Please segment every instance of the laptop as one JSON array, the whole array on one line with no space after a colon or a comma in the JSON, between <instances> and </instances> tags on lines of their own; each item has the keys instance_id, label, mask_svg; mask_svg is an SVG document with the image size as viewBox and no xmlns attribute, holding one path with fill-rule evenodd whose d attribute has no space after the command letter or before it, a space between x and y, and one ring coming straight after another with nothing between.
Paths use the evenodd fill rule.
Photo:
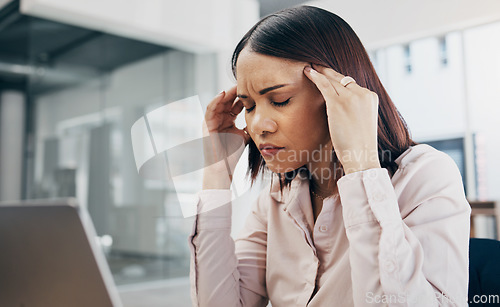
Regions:
<instances>
[{"instance_id":1,"label":"laptop","mask_svg":"<svg viewBox=\"0 0 500 307\"><path fill-rule=\"evenodd\" d=\"M122 307L110 270L103 253L97 244L95 230L87 211L78 206L76 199L43 200L20 202L0 202L0 306L11 307Z\"/></svg>"}]
</instances>

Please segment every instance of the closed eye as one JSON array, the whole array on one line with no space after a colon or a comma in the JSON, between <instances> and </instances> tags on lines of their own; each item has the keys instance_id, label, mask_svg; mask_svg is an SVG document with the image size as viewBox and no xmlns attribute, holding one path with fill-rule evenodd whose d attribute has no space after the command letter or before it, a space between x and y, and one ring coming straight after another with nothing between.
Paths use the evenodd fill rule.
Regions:
<instances>
[{"instance_id":1,"label":"closed eye","mask_svg":"<svg viewBox=\"0 0 500 307\"><path fill-rule=\"evenodd\" d=\"M274 106L282 107L288 104L290 100L290 98L282 102L277 102L271 101L271 104L276 105Z\"/></svg>"},{"instance_id":2,"label":"closed eye","mask_svg":"<svg viewBox=\"0 0 500 307\"><path fill-rule=\"evenodd\" d=\"M270 101L271 104L278 107L283 107L287 105L290 101L291 98L290 98L282 102L280 102ZM246 107L246 112L249 113L255 108L255 105L251 106L253 107L247 108Z\"/></svg>"}]
</instances>

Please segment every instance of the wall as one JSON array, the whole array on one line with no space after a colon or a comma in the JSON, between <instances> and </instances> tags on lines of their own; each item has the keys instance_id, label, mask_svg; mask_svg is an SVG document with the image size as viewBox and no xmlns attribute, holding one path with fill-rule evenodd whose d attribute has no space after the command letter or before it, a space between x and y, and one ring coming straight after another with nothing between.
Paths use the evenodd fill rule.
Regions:
<instances>
[{"instance_id":1,"label":"wall","mask_svg":"<svg viewBox=\"0 0 500 307\"><path fill-rule=\"evenodd\" d=\"M88 110L102 110L103 102L107 108L132 106L137 98L142 101L167 95L172 100L184 98L186 84L193 80L197 87L187 92L199 95L204 107L218 91L229 89L234 83L230 67L230 57L234 47L241 37L258 19L258 2L251 0L225 1L122 1L74 1L70 2L55 0L22 0L21 7L23 13L138 39L195 53L194 62L190 64L196 67L196 73L190 75L191 80L179 78L177 74L181 71L189 71L189 67L183 67L183 61L177 61L175 57L166 57L167 64L157 60L151 60L121 70L106 81L106 95L100 93L102 84L99 80L76 89L51 94L39 99L40 107L39 114L47 113L39 117L41 136L47 131L54 131L53 125L58 122L58 115L63 114L70 119L73 112L82 114L93 113ZM232 234L237 233L249 209L248 205L256 198L259 184L245 198L235 202L234 211L235 221ZM136 198L138 182L128 180L122 182L123 195L118 198L132 201ZM120 115L124 117L123 125L124 130L141 114L130 112ZM245 153L237 168L238 178L244 178L247 163ZM86 202L84 178L86 174L80 173L79 198ZM130 152L123 152L121 163L133 165L133 159ZM235 185L241 193L250 190L246 182L235 180ZM142 87L132 92L126 90L137 80L140 75ZM136 174L136 169L124 168L121 172L129 178ZM245 127L244 119L240 116L237 120L239 128ZM215 64L216 72L211 75L197 72L212 70ZM169 72L160 76L160 71L166 64ZM37 177L41 178L42 171L38 163ZM155 103L161 103L161 99Z\"/></svg>"},{"instance_id":2,"label":"wall","mask_svg":"<svg viewBox=\"0 0 500 307\"><path fill-rule=\"evenodd\" d=\"M383 0L374 1L370 0L359 0L357 1L311 1L307 3L330 10L343 18L352 26L368 49L375 49L431 36L442 35L450 32L500 20L500 2L495 0L425 0L417 1Z\"/></svg>"},{"instance_id":3,"label":"wall","mask_svg":"<svg viewBox=\"0 0 500 307\"><path fill-rule=\"evenodd\" d=\"M253 22L258 14L258 3L253 0L218 0L214 1L192 0L183 1L165 0L130 0L126 1L114 0L75 0L71 1L59 0L21 0L21 11L25 14L41 17L69 24L123 36L192 52L213 52L217 50L225 50L233 46L234 38L241 34L241 24L245 29L249 19Z\"/></svg>"},{"instance_id":4,"label":"wall","mask_svg":"<svg viewBox=\"0 0 500 307\"><path fill-rule=\"evenodd\" d=\"M412 72L408 73L405 69L406 61L402 45L389 46L372 53L379 75L396 105L407 122L413 137L418 141L428 141L459 137L464 137L468 130L474 137L475 149L468 154L475 156L474 169L477 175L477 190L468 195L469 199L490 200L500 200L500 179L497 175L500 171L500 162L496 158L500 153L500 125L498 121L500 117L500 57L500 44L496 38L500 36L500 22L468 29L462 32L453 32L446 35L448 65L444 66L440 63L441 53L438 37L422 39L410 43ZM476 178L471 176L469 182L474 182Z\"/></svg>"}]
</instances>

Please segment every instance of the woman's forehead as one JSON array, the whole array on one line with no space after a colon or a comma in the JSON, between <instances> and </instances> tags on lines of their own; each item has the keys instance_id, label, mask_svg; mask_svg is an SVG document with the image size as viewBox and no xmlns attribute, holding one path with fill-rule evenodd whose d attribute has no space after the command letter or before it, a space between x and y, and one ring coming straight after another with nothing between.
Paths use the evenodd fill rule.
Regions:
<instances>
[{"instance_id":1,"label":"woman's forehead","mask_svg":"<svg viewBox=\"0 0 500 307\"><path fill-rule=\"evenodd\" d=\"M277 90L277 92L283 92L279 89L283 88L285 90L298 87L302 84L303 80L302 81L298 72L295 74L273 73L265 74L261 74L250 76L243 76L237 80L237 94L243 98L247 98L244 96L263 95L274 90Z\"/></svg>"},{"instance_id":2,"label":"woman's forehead","mask_svg":"<svg viewBox=\"0 0 500 307\"><path fill-rule=\"evenodd\" d=\"M261 69L275 70L276 72L283 71L287 71L291 69L297 68L301 66L305 66L307 63L297 61L289 59L266 55L257 52L249 51L245 48L243 49L238 58L236 65L236 69L238 74L245 72L249 70L251 71L256 69L263 70Z\"/></svg>"},{"instance_id":3,"label":"woman's forehead","mask_svg":"<svg viewBox=\"0 0 500 307\"><path fill-rule=\"evenodd\" d=\"M258 91L262 88L264 88L280 84L300 83L305 76L303 74L303 70L307 63L303 63L286 59L264 55L253 52L251 54L247 53L238 58L237 69L237 81L239 90L244 90L249 86Z\"/></svg>"}]
</instances>

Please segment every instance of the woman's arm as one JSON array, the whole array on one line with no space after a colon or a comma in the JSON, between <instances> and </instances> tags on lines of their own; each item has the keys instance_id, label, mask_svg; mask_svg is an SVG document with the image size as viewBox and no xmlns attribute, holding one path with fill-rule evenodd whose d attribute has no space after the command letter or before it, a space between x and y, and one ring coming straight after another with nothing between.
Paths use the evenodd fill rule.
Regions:
<instances>
[{"instance_id":1,"label":"woman's arm","mask_svg":"<svg viewBox=\"0 0 500 307\"><path fill-rule=\"evenodd\" d=\"M231 229L231 190L204 190L199 193L198 209L204 206L212 206L217 208L197 215L189 241L191 252L190 278L191 282L191 293L193 306L266 306L268 302L265 281L267 238L267 226L265 210L262 203L258 199L253 205L252 210L239 237L235 242L230 235Z\"/></svg>"},{"instance_id":2,"label":"woman's arm","mask_svg":"<svg viewBox=\"0 0 500 307\"><path fill-rule=\"evenodd\" d=\"M222 92L213 99L207 107L203 129L204 141L203 145L205 166L203 173L203 190L198 194L197 213L189 241L191 253L190 273L192 302L194 306L267 306L267 295L265 289L265 273L267 226L263 223L265 215L261 210L258 200L252 213L248 218L241 242L236 246L241 246L241 253L235 252L235 243L231 237L231 193L229 189L236 164L250 139L245 129L238 129L235 125L235 118L243 109L242 102L237 99L235 85L229 91Z\"/></svg>"},{"instance_id":3,"label":"woman's arm","mask_svg":"<svg viewBox=\"0 0 500 307\"><path fill-rule=\"evenodd\" d=\"M410 306L436 306L440 305L465 306L468 281L468 248L470 225L470 207L464 196L460 174L452 159L435 151L399 170L392 179L399 190L395 191L387 170L380 168L378 153L378 95L354 82L344 83L346 77L330 68L312 64L304 69L304 73L317 87L325 99L330 135L335 152L347 175L337 181L342 204L347 237L350 243L350 259L354 301L356 306L375 304Z\"/></svg>"},{"instance_id":4,"label":"woman's arm","mask_svg":"<svg viewBox=\"0 0 500 307\"><path fill-rule=\"evenodd\" d=\"M410 306L467 306L468 272L468 251L471 209L465 197L459 172L452 159L440 152L436 151L424 155L397 172L392 180L397 183L398 194L394 189L386 169L371 169L347 175L340 179L338 184L343 210L343 216L350 247L350 262L355 306L379 305Z\"/></svg>"}]
</instances>

